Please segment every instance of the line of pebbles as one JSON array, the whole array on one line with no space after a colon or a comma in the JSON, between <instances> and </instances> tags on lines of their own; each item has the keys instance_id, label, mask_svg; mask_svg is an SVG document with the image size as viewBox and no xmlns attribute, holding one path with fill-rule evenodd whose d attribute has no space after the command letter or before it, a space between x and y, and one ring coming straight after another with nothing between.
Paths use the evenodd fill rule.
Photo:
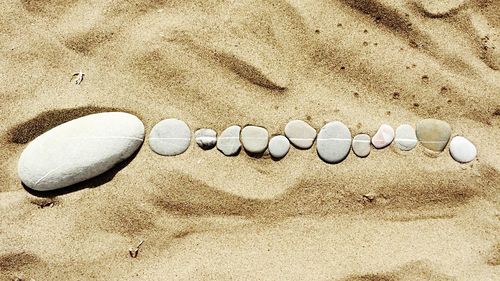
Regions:
<instances>
[{"instance_id":1,"label":"line of pebbles","mask_svg":"<svg viewBox=\"0 0 500 281\"><path fill-rule=\"evenodd\" d=\"M320 158L328 163L338 163L345 159L351 150L359 157L367 157L370 153L372 146L378 149L382 149L394 143L397 148L404 151L413 150L419 141L425 148L435 152L442 152L449 142L451 135L451 127L447 122L435 119L426 119L417 123L416 130L410 125L404 123L394 130L391 126L384 123L372 137L366 134L359 134L352 138L351 133L346 125L338 121L329 122L320 129L319 133L307 123L301 120L292 120L285 126L284 135L276 135L271 137L268 131L262 127L249 125L242 128L238 125L234 125L227 128L218 136L214 130L207 128L198 129L194 134L196 142L202 149L210 149L216 146L218 150L227 156L237 155L242 147L250 154L260 155L268 149L270 155L276 159L283 158L289 151L291 144L300 149L310 149L315 141L317 152ZM152 130L149 143L152 150L161 155L178 155L187 150L190 144L191 134L189 127L183 121L176 119L166 119L157 124ZM460 163L466 163L475 159L477 154L476 146L462 136L456 136L451 140L449 148L451 156Z\"/></svg>"},{"instance_id":2,"label":"line of pebbles","mask_svg":"<svg viewBox=\"0 0 500 281\"><path fill-rule=\"evenodd\" d=\"M122 112L107 112L89 115L66 122L42 134L29 143L21 154L18 164L18 174L22 182L29 188L39 191L47 191L65 187L90 179L109 170L121 162L137 153L144 140L145 132L144 125L140 119L133 115ZM291 121L285 126L284 135L271 136L265 128L257 126L246 126L242 128L236 125L226 128L218 137L214 130L206 128L197 130L194 135L197 144L204 149L210 149L216 146L219 151L228 156L237 155L242 147L251 155L261 155L267 150L274 159L284 158L292 145L299 149L310 149L315 141L317 152L320 158L329 163L337 163L346 158L351 149L358 157L365 157L369 155L372 146L378 149L386 147L393 142L399 149L407 151L413 149L419 141L425 148L437 152L442 152L449 142L451 135L451 126L442 120L428 119L419 122L414 130L412 126L405 124L398 127L395 132L389 125L383 124L372 138L366 134L360 134L352 137L348 127L339 121L330 122L322 127L319 132L304 121L298 120ZM166 119L155 125L149 134L149 147L158 154L169 156L179 155L189 148L192 136L191 130L185 122L177 119ZM475 159L477 154L476 147L468 140L461 136L454 136L450 143L449 150L451 155L457 162L466 163Z\"/></svg>"}]
</instances>

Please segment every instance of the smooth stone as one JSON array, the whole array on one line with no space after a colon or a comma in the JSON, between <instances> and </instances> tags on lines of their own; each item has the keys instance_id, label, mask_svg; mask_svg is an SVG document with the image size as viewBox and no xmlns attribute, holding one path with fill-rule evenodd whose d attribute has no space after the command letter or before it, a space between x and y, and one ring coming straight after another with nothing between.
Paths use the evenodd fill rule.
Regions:
<instances>
[{"instance_id":1,"label":"smooth stone","mask_svg":"<svg viewBox=\"0 0 500 281\"><path fill-rule=\"evenodd\" d=\"M353 138L352 145L352 149L355 154L359 157L366 157L370 154L371 148L371 139L369 135L365 134L358 134Z\"/></svg>"},{"instance_id":2,"label":"smooth stone","mask_svg":"<svg viewBox=\"0 0 500 281\"><path fill-rule=\"evenodd\" d=\"M216 145L217 141L217 134L213 129L203 128L202 129L198 129L195 133L195 140L199 147L203 149L210 149L214 147Z\"/></svg>"},{"instance_id":3,"label":"smooth stone","mask_svg":"<svg viewBox=\"0 0 500 281\"><path fill-rule=\"evenodd\" d=\"M269 139L269 133L265 128L257 126L245 126L241 132L241 141L244 148L247 152L252 153L257 153L255 154L261 153L265 151L268 145Z\"/></svg>"},{"instance_id":4,"label":"smooth stone","mask_svg":"<svg viewBox=\"0 0 500 281\"><path fill-rule=\"evenodd\" d=\"M217 140L217 149L227 156L231 156L237 154L241 147L240 136L241 126L234 125L225 129L220 135Z\"/></svg>"},{"instance_id":5,"label":"smooth stone","mask_svg":"<svg viewBox=\"0 0 500 281\"><path fill-rule=\"evenodd\" d=\"M269 142L269 152L272 157L277 158L283 158L288 152L290 148L290 144L289 139L282 135L278 135L271 138Z\"/></svg>"},{"instance_id":6,"label":"smooth stone","mask_svg":"<svg viewBox=\"0 0 500 281\"><path fill-rule=\"evenodd\" d=\"M288 123L285 127L285 135L290 141L294 145L299 148L303 149L307 149L311 147L316 137L317 133L315 129L307 123L301 120L293 120Z\"/></svg>"},{"instance_id":7,"label":"smooth stone","mask_svg":"<svg viewBox=\"0 0 500 281\"><path fill-rule=\"evenodd\" d=\"M380 149L385 147L392 143L394 139L394 134L395 136L394 130L392 127L386 124L382 124L375 135L372 138L372 143L375 148Z\"/></svg>"},{"instance_id":8,"label":"smooth stone","mask_svg":"<svg viewBox=\"0 0 500 281\"><path fill-rule=\"evenodd\" d=\"M451 134L451 129L450 125L446 122L441 120L433 119L424 119L417 123L416 129L416 133L417 139L421 142L423 146L431 150L439 152L443 151L447 144L450 138Z\"/></svg>"},{"instance_id":9,"label":"smooth stone","mask_svg":"<svg viewBox=\"0 0 500 281\"><path fill-rule=\"evenodd\" d=\"M400 150L407 151L411 150L416 147L418 141L417 140L416 134L414 128L410 125L406 124L402 124L396 129L395 144Z\"/></svg>"},{"instance_id":10,"label":"smooth stone","mask_svg":"<svg viewBox=\"0 0 500 281\"><path fill-rule=\"evenodd\" d=\"M18 174L22 182L31 189L39 191L47 191L65 187L90 179L107 171L120 162L131 156L142 144L144 137L144 125L136 116L122 112L107 112L88 115L62 124L42 134L29 143L22 153L18 163Z\"/></svg>"},{"instance_id":11,"label":"smooth stone","mask_svg":"<svg viewBox=\"0 0 500 281\"><path fill-rule=\"evenodd\" d=\"M343 122L335 121L329 123L322 127L318 135L317 144L317 151L320 158L326 162L331 163L336 163L340 162L348 156L351 146L351 134L347 126L342 123Z\"/></svg>"},{"instance_id":12,"label":"smooth stone","mask_svg":"<svg viewBox=\"0 0 500 281\"><path fill-rule=\"evenodd\" d=\"M191 131L185 122L172 118L163 120L156 124L152 129L149 138L149 146L155 153L166 156L173 156L178 155L186 151L189 146L191 139Z\"/></svg>"},{"instance_id":13,"label":"smooth stone","mask_svg":"<svg viewBox=\"0 0 500 281\"><path fill-rule=\"evenodd\" d=\"M461 136L456 136L451 140L449 148L451 156L458 162L462 163L466 163L472 161L476 158L477 154L477 150L474 144L467 139Z\"/></svg>"}]
</instances>

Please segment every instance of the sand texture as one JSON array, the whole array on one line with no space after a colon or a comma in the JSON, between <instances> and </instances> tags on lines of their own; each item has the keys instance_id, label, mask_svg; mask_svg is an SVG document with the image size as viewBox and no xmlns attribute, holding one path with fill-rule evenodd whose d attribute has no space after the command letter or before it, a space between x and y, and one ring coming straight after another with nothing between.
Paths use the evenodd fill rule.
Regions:
<instances>
[{"instance_id":1,"label":"sand texture","mask_svg":"<svg viewBox=\"0 0 500 281\"><path fill-rule=\"evenodd\" d=\"M389 281L412 280L500 280L500 151L500 1L362 0L223 1L111 0L0 0L0 280L294 280ZM452 135L464 135L478 147L478 158L469 164L459 164L450 157L447 149L439 155L426 151L420 144L412 151L402 153L393 145L382 150L373 149L368 158L357 158L352 152L341 164L329 165L318 159L315 144L309 151L292 148L285 158L276 162L267 153L253 158L243 151L237 157L226 157L216 149L204 151L193 142L185 154L164 158L150 150L147 141L132 158L96 179L50 194L29 193L20 183L16 171L18 158L28 142L58 124L87 114L106 111L126 111L137 115L145 123L147 135L155 124L164 118L180 118L193 130L206 127L220 132L231 125L254 125L266 127L271 135L281 133L289 120L302 119L318 129L328 122L338 120L346 124L353 136L362 133L373 135L381 124L414 124L425 117L445 120L452 126ZM70 81L72 74L81 70L86 74L80 86ZM127 250L144 240L136 258L131 258Z\"/></svg>"}]
</instances>

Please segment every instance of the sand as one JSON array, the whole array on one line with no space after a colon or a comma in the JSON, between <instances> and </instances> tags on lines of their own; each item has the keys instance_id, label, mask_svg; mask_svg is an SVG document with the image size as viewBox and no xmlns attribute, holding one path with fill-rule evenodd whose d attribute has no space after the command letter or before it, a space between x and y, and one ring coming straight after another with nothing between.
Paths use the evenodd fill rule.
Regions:
<instances>
[{"instance_id":1,"label":"sand","mask_svg":"<svg viewBox=\"0 0 500 281\"><path fill-rule=\"evenodd\" d=\"M0 280L49 280L498 280L500 273L499 201L500 197L500 161L498 143L500 136L500 1L455 1L312 0L280 1L129 1L3 0L0 11L0 130ZM291 149L286 158L275 162L267 153L260 157L251 157L242 151L238 157L225 157L215 149L204 151L193 144L182 156L162 157L151 151L146 142L133 158L98 178L52 194L32 194L23 188L16 174L17 159L28 141L58 124L89 113L117 110L134 113L144 121L148 133L157 122L166 118L182 118L193 130L207 126L220 132L227 126L251 124L266 127L271 134L282 133L288 121L302 118L318 129L329 121L340 120L348 126L352 134L367 133L373 135L383 122L395 127L403 123L414 124L425 117L449 121L455 135L464 135L478 147L478 159L465 165L455 162L446 151L438 156L427 152L420 146L407 153L393 147L374 151L362 160L352 153L341 164L329 165L319 159L314 147L308 150ZM71 75L81 70L86 74L80 86L70 81ZM127 250L143 240L137 258L131 258Z\"/></svg>"}]
</instances>

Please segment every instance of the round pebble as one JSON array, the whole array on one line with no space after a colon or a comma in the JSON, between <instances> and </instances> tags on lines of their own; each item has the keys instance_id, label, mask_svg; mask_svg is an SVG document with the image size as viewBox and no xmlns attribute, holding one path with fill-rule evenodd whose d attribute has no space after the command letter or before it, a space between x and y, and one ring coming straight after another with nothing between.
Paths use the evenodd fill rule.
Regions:
<instances>
[{"instance_id":1,"label":"round pebble","mask_svg":"<svg viewBox=\"0 0 500 281\"><path fill-rule=\"evenodd\" d=\"M353 138L352 145L352 149L355 154L359 157L366 157L370 154L371 148L371 139L369 135L365 134L358 134Z\"/></svg>"},{"instance_id":2,"label":"round pebble","mask_svg":"<svg viewBox=\"0 0 500 281\"><path fill-rule=\"evenodd\" d=\"M217 149L223 153L224 155L229 156L235 155L239 152L241 147L240 136L241 126L234 125L225 129L220 135L217 140Z\"/></svg>"},{"instance_id":3,"label":"round pebble","mask_svg":"<svg viewBox=\"0 0 500 281\"><path fill-rule=\"evenodd\" d=\"M450 125L446 122L441 120L433 119L424 119L417 123L416 130L416 135L421 144L428 149L438 152L443 151L447 144L450 138L451 134L451 129Z\"/></svg>"},{"instance_id":4,"label":"round pebble","mask_svg":"<svg viewBox=\"0 0 500 281\"><path fill-rule=\"evenodd\" d=\"M217 141L217 134L213 129L203 128L202 129L198 129L195 133L195 140L199 147L206 150L206 149L210 149L214 147L216 145Z\"/></svg>"},{"instance_id":5,"label":"round pebble","mask_svg":"<svg viewBox=\"0 0 500 281\"><path fill-rule=\"evenodd\" d=\"M51 129L31 141L21 154L18 164L18 174L22 182L31 189L39 191L49 191L69 186L97 176L107 171L120 162L129 157L140 147L144 138L144 125L136 116L122 112L107 112L89 115L69 121Z\"/></svg>"},{"instance_id":6,"label":"round pebble","mask_svg":"<svg viewBox=\"0 0 500 281\"><path fill-rule=\"evenodd\" d=\"M278 135L271 138L269 142L269 152L272 157L277 158L279 159L284 157L288 152L290 148L290 144L289 139L282 135Z\"/></svg>"},{"instance_id":7,"label":"round pebble","mask_svg":"<svg viewBox=\"0 0 500 281\"><path fill-rule=\"evenodd\" d=\"M261 153L265 151L268 145L269 139L269 133L265 128L257 126L245 126L241 132L241 141L244 148L247 152L252 153L257 153L255 154Z\"/></svg>"},{"instance_id":8,"label":"round pebble","mask_svg":"<svg viewBox=\"0 0 500 281\"><path fill-rule=\"evenodd\" d=\"M285 127L284 131L286 136L290 141L294 145L299 148L303 149L307 149L311 147L316 137L317 133L315 129L307 123L301 120L293 120L288 123Z\"/></svg>"},{"instance_id":9,"label":"round pebble","mask_svg":"<svg viewBox=\"0 0 500 281\"><path fill-rule=\"evenodd\" d=\"M320 158L326 162L331 163L336 163L340 162L347 157L349 153L351 145L351 134L347 126L342 123L343 122L335 121L329 123L322 127L318 135L317 144L317 151Z\"/></svg>"},{"instance_id":10,"label":"round pebble","mask_svg":"<svg viewBox=\"0 0 500 281\"><path fill-rule=\"evenodd\" d=\"M407 151L412 150L417 144L417 139L415 131L412 126L411 126L407 124L402 124L396 129L395 144L400 150Z\"/></svg>"},{"instance_id":11,"label":"round pebble","mask_svg":"<svg viewBox=\"0 0 500 281\"><path fill-rule=\"evenodd\" d=\"M166 119L161 121L152 128L149 138L149 146L155 153L166 156L173 156L178 155L186 151L189 146L191 139L191 132L186 123L180 120L172 118L173 119Z\"/></svg>"},{"instance_id":12,"label":"round pebble","mask_svg":"<svg viewBox=\"0 0 500 281\"><path fill-rule=\"evenodd\" d=\"M460 136L456 136L451 140L449 148L451 156L458 162L462 163L466 163L472 161L476 158L477 154L477 150L474 144L464 137Z\"/></svg>"},{"instance_id":13,"label":"round pebble","mask_svg":"<svg viewBox=\"0 0 500 281\"><path fill-rule=\"evenodd\" d=\"M372 143L375 148L380 149L385 147L392 143L395 133L394 134L394 129L390 126L386 124L382 124L375 135L372 138Z\"/></svg>"}]
</instances>

